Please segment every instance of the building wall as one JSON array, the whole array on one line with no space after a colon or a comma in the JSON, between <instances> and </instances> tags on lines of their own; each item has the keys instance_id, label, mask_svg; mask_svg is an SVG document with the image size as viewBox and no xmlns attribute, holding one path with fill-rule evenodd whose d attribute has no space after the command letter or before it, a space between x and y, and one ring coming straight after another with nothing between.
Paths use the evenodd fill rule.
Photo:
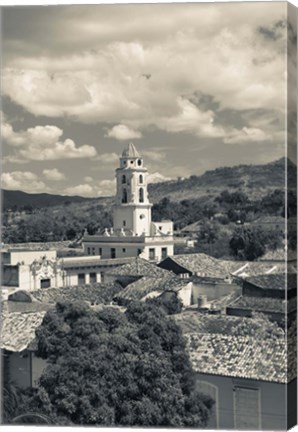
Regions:
<instances>
[{"instance_id":1,"label":"building wall","mask_svg":"<svg viewBox=\"0 0 298 432\"><path fill-rule=\"evenodd\" d=\"M178 296L181 300L183 304L184 307L189 306L191 305L192 295L192 282L189 282L178 291Z\"/></svg>"},{"instance_id":2,"label":"building wall","mask_svg":"<svg viewBox=\"0 0 298 432\"><path fill-rule=\"evenodd\" d=\"M23 263L29 265L35 260L38 260L45 256L50 260L56 260L57 254L55 250L43 251L25 251L19 250L21 251L13 251L9 252L10 256L10 263L11 265L15 265L19 263Z\"/></svg>"},{"instance_id":3,"label":"building wall","mask_svg":"<svg viewBox=\"0 0 298 432\"><path fill-rule=\"evenodd\" d=\"M203 295L207 296L207 301L215 300L234 292L239 291L239 286L235 284L227 283L205 283L193 282L192 295L192 304L197 304L199 296Z\"/></svg>"},{"instance_id":4,"label":"building wall","mask_svg":"<svg viewBox=\"0 0 298 432\"><path fill-rule=\"evenodd\" d=\"M247 379L226 377L197 373L196 376L198 389L201 382L206 382L217 388L217 398L214 416L211 422L213 426L217 419L218 429L235 429L235 388L239 387L247 389L256 389L259 391L260 403L259 407L260 411L260 420L258 429L265 430L282 430L286 429L286 404L285 397L286 385L282 384ZM236 429L243 429L240 424ZM252 416L256 416L255 412Z\"/></svg>"},{"instance_id":5,"label":"building wall","mask_svg":"<svg viewBox=\"0 0 298 432\"><path fill-rule=\"evenodd\" d=\"M40 358L36 357L34 353L25 349L24 351L20 352L9 352L9 359L5 366L9 368L7 372L11 380L19 387L24 389L32 386L34 387L37 381L40 377L43 371L46 366L46 361Z\"/></svg>"}]
</instances>

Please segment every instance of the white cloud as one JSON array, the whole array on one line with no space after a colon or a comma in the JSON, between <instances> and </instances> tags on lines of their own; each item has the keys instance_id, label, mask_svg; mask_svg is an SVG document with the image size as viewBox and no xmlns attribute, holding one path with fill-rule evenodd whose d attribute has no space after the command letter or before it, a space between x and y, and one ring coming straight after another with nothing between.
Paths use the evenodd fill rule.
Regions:
<instances>
[{"instance_id":1,"label":"white cloud","mask_svg":"<svg viewBox=\"0 0 298 432\"><path fill-rule=\"evenodd\" d=\"M87 184L82 184L75 186L66 188L63 193L65 195L80 195L88 197L93 197L95 196L93 187L91 185Z\"/></svg>"},{"instance_id":2,"label":"white cloud","mask_svg":"<svg viewBox=\"0 0 298 432\"><path fill-rule=\"evenodd\" d=\"M10 172L2 173L1 180L2 188L6 189L15 190L21 190L29 192L43 192L47 190L46 185L42 181L38 180L38 176L33 173L28 171L24 172L19 171Z\"/></svg>"},{"instance_id":3,"label":"white cloud","mask_svg":"<svg viewBox=\"0 0 298 432\"><path fill-rule=\"evenodd\" d=\"M54 168L52 169L45 169L44 168L43 173L46 179L54 181L58 181L63 180L65 179L65 175L58 170L59 169Z\"/></svg>"},{"instance_id":4,"label":"white cloud","mask_svg":"<svg viewBox=\"0 0 298 432\"><path fill-rule=\"evenodd\" d=\"M169 177L167 177L163 175L158 172L154 172L154 173L148 175L147 180L148 178L148 183L156 183L168 181L173 180Z\"/></svg>"},{"instance_id":5,"label":"white cloud","mask_svg":"<svg viewBox=\"0 0 298 432\"><path fill-rule=\"evenodd\" d=\"M100 154L95 157L94 160L100 161L107 164L116 162L119 158L119 156L115 153L103 153L105 154Z\"/></svg>"},{"instance_id":6,"label":"white cloud","mask_svg":"<svg viewBox=\"0 0 298 432\"><path fill-rule=\"evenodd\" d=\"M130 128L125 125L121 124L115 126L107 132L107 137L114 138L118 140L138 139L142 137L141 133Z\"/></svg>"},{"instance_id":7,"label":"white cloud","mask_svg":"<svg viewBox=\"0 0 298 432\"><path fill-rule=\"evenodd\" d=\"M234 130L234 132L229 136L224 139L224 142L228 144L239 144L252 142L256 142L256 143L265 141L272 140L272 136L267 134L262 130L257 128L252 128L244 127L240 130Z\"/></svg>"},{"instance_id":8,"label":"white cloud","mask_svg":"<svg viewBox=\"0 0 298 432\"><path fill-rule=\"evenodd\" d=\"M87 123L103 122L116 125L108 131L108 136L118 139L130 139L140 137L142 131L149 127L158 128L174 133L187 132L204 137L217 137L226 136L227 129L214 124L214 110L205 111L189 101L196 90L215 96L220 109L246 110L271 109L284 113L286 106L286 82L285 29L279 29L278 38L273 42L258 30L259 26L271 28L274 22L285 19L286 9L283 4L269 4L257 3L238 5L204 4L140 6L131 6L123 9L118 5L114 8L105 7L84 9L84 17L79 23L73 15L62 22L60 16L55 18L54 42L46 34L39 37L45 38L50 54L46 57L43 52L36 54L36 43L29 47L27 56L8 56L3 75L3 93L35 115L64 116ZM122 17L130 14L138 18L125 23ZM64 30L69 26L79 29L76 34Z\"/></svg>"},{"instance_id":9,"label":"white cloud","mask_svg":"<svg viewBox=\"0 0 298 432\"><path fill-rule=\"evenodd\" d=\"M97 181L89 177L85 177L84 180L87 183L77 185L75 186L66 188L63 192L63 194L68 195L79 195L87 197L108 196L114 195L116 191L116 179L110 180L105 180Z\"/></svg>"},{"instance_id":10,"label":"white cloud","mask_svg":"<svg viewBox=\"0 0 298 432\"><path fill-rule=\"evenodd\" d=\"M3 139L7 142L7 144L14 148L14 153L6 158L8 161L15 162L22 162L32 160L38 161L80 158L88 158L96 156L96 151L94 147L89 145L83 145L78 147L73 140L69 139L61 140L64 131L55 126L50 125L33 127L26 130L15 132L10 124L5 122L2 126Z\"/></svg>"}]
</instances>

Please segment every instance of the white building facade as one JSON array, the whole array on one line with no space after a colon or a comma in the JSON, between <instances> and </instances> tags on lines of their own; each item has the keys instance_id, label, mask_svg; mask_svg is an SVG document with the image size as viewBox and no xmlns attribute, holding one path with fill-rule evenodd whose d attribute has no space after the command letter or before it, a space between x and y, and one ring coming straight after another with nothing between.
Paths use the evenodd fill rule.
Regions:
<instances>
[{"instance_id":1,"label":"white building facade","mask_svg":"<svg viewBox=\"0 0 298 432\"><path fill-rule=\"evenodd\" d=\"M131 142L123 152L120 158L120 165L116 170L116 176L117 186L115 202L113 210L113 228L109 229L105 229L104 233L100 233L93 235L85 235L83 241L84 252L88 255L99 255L104 259L109 259L139 256L150 261L158 262L165 258L174 254L173 221L152 222L151 215L151 211L152 205L149 201L147 188L148 184L148 172L144 165L143 159L138 152L134 145Z\"/></svg>"}]
</instances>

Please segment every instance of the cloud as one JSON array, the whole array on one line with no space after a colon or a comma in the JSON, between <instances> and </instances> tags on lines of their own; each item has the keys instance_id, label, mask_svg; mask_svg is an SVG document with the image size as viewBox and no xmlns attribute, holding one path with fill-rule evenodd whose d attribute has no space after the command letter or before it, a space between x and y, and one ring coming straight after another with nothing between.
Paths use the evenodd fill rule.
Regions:
<instances>
[{"instance_id":1,"label":"cloud","mask_svg":"<svg viewBox=\"0 0 298 432\"><path fill-rule=\"evenodd\" d=\"M33 173L28 171L24 172L19 171L10 172L2 173L1 178L2 187L5 189L14 190L21 190L29 192L35 192L46 191L47 189L46 185L42 181L38 180L38 176Z\"/></svg>"},{"instance_id":2,"label":"cloud","mask_svg":"<svg viewBox=\"0 0 298 432\"><path fill-rule=\"evenodd\" d=\"M78 185L64 189L63 194L68 195L79 195L87 197L108 196L115 195L116 189L116 179L110 180L105 180L97 181L89 177L85 177L84 180L86 183Z\"/></svg>"},{"instance_id":3,"label":"cloud","mask_svg":"<svg viewBox=\"0 0 298 432\"><path fill-rule=\"evenodd\" d=\"M55 126L50 125L42 126L38 126L15 132L10 124L4 122L2 126L2 135L7 144L14 149L14 153L8 156L6 159L11 162L17 162L21 163L29 160L36 161L83 158L88 158L96 156L97 152L93 146L87 145L77 146L73 140L69 139L62 140L63 130Z\"/></svg>"},{"instance_id":4,"label":"cloud","mask_svg":"<svg viewBox=\"0 0 298 432\"><path fill-rule=\"evenodd\" d=\"M63 8L60 16L56 12L49 17L39 12L47 31L27 28L28 35L19 36L19 43L24 49L20 50L14 36L6 36L4 47L3 93L32 114L53 117L68 117L76 121L87 123L103 122L114 126L108 131L107 136L122 140L137 138L148 128L157 128L173 133L189 133L201 137L228 137L234 123L219 126L216 122L216 112L225 109L238 111L266 109L284 113L286 106L285 99L286 75L285 37L286 28L276 23L285 21L286 9L283 4L250 3L237 6L225 4L156 5L104 6L76 9ZM203 92L216 100L216 104L207 110L202 105L194 103L192 96ZM261 29L278 29L278 38L266 37ZM36 36L41 38L48 49L47 54L36 46ZM122 18L130 16L127 22ZM31 16L30 23L35 21Z\"/></svg>"},{"instance_id":5,"label":"cloud","mask_svg":"<svg viewBox=\"0 0 298 432\"><path fill-rule=\"evenodd\" d=\"M117 161L118 161L119 157L116 153L106 153L104 154L100 154L95 157L94 160L101 161L101 162L109 164L109 163L113 163Z\"/></svg>"},{"instance_id":6,"label":"cloud","mask_svg":"<svg viewBox=\"0 0 298 432\"><path fill-rule=\"evenodd\" d=\"M88 184L79 184L79 185L71 187L66 188L63 192L64 195L77 195L89 197L94 197L95 195L94 190L92 186Z\"/></svg>"},{"instance_id":7,"label":"cloud","mask_svg":"<svg viewBox=\"0 0 298 432\"><path fill-rule=\"evenodd\" d=\"M113 128L108 131L106 136L110 138L114 138L118 140L138 139L142 137L141 133L130 128L125 125L121 124L114 126Z\"/></svg>"},{"instance_id":8,"label":"cloud","mask_svg":"<svg viewBox=\"0 0 298 432\"><path fill-rule=\"evenodd\" d=\"M224 139L224 142L228 144L238 144L255 142L258 143L265 141L272 140L272 136L267 134L262 130L257 128L252 128L244 127L240 130L235 130L233 134L229 136Z\"/></svg>"},{"instance_id":9,"label":"cloud","mask_svg":"<svg viewBox=\"0 0 298 432\"><path fill-rule=\"evenodd\" d=\"M43 173L46 179L53 181L58 181L63 180L65 179L65 175L58 170L59 169L54 168L52 169L45 169L44 168Z\"/></svg>"},{"instance_id":10,"label":"cloud","mask_svg":"<svg viewBox=\"0 0 298 432\"><path fill-rule=\"evenodd\" d=\"M164 182L172 180L172 178L164 176L164 175L158 172L154 172L154 173L148 175L147 180L148 178L148 183L155 183Z\"/></svg>"}]
</instances>

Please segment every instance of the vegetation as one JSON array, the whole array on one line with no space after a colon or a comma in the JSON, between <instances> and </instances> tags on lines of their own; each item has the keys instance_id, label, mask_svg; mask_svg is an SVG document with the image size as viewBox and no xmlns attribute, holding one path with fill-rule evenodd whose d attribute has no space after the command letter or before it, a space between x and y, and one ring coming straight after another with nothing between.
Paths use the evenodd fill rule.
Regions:
<instances>
[{"instance_id":1,"label":"vegetation","mask_svg":"<svg viewBox=\"0 0 298 432\"><path fill-rule=\"evenodd\" d=\"M57 304L55 310L48 312L37 334L38 342L37 354L48 361L48 365L41 377L38 385L22 407L23 413L33 412L48 416L55 424L122 426L160 426L183 427L206 427L213 402L210 398L198 393L195 389L194 377L188 355L185 350L185 342L180 329L172 320L168 319L162 309L148 303L132 302L124 314L109 307L98 313L78 304Z\"/></svg>"},{"instance_id":2,"label":"vegetation","mask_svg":"<svg viewBox=\"0 0 298 432\"><path fill-rule=\"evenodd\" d=\"M175 231L187 233L189 225L196 224L189 230L197 240L197 248L188 252L203 252L219 257L233 256L240 259L254 259L266 252L281 247L281 241L284 237L282 220L285 216L285 194L281 186L284 181L285 159L270 164L257 166L244 166L219 168L208 172L201 176L192 176L186 179L149 185L150 198L154 203L152 210L152 220L173 219ZM93 234L112 224L111 210L114 198L85 199L78 197L57 197L44 194L32 194L25 194L26 199L22 198L18 210L24 210L21 214L11 211L4 211L2 237L4 243L13 243L59 241L64 240L79 241L86 229L89 234ZM287 202L287 216L295 217L296 211L295 194L289 190ZM17 191L4 191L4 209L16 207L16 201L11 194L23 194ZM295 167L288 165L288 178L290 183L295 173ZM243 235L239 233L241 226L245 226L245 245L241 243ZM294 234L289 237L290 245L294 245ZM177 248L176 253L188 251ZM271 222L265 222L266 218L272 218ZM48 201L45 205L45 195ZM259 241L255 238L257 233Z\"/></svg>"}]
</instances>

